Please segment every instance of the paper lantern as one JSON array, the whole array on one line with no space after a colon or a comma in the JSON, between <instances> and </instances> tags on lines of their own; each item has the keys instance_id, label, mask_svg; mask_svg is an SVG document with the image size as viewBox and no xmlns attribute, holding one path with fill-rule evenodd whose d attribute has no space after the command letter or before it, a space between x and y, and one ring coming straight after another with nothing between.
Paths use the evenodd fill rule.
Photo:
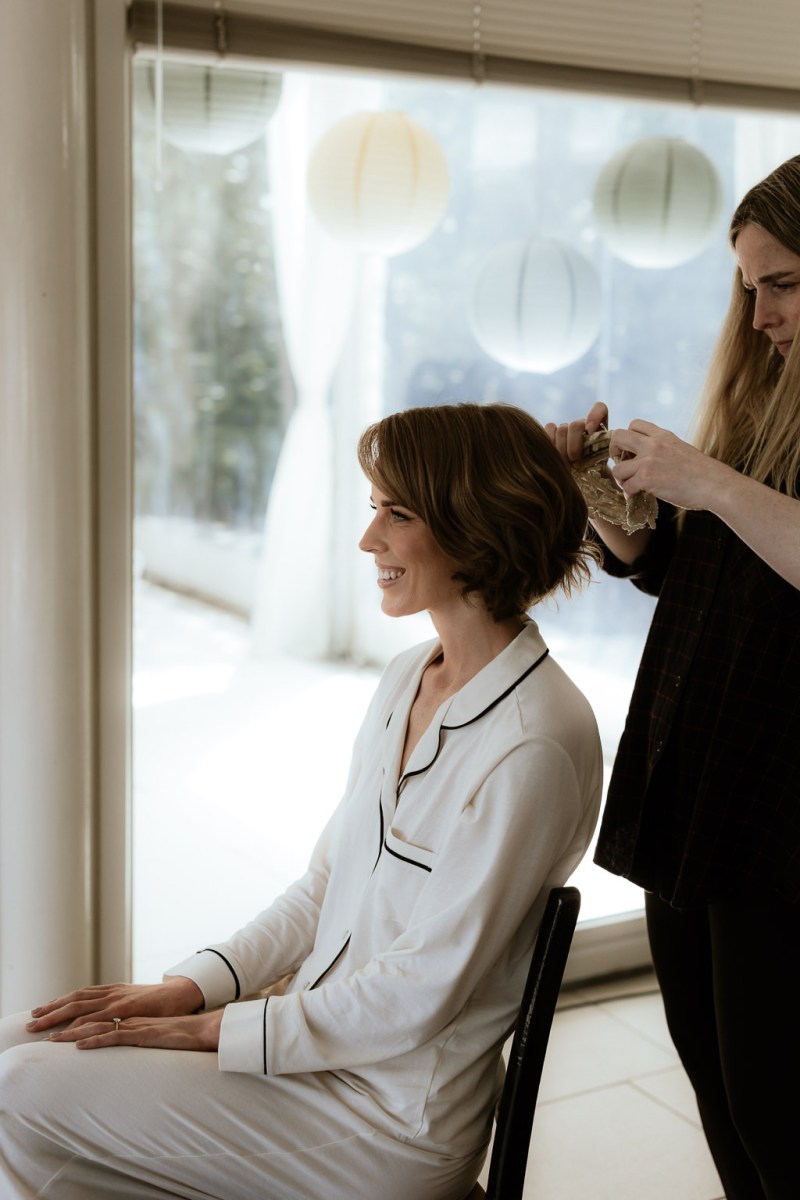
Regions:
<instances>
[{"instance_id":1,"label":"paper lantern","mask_svg":"<svg viewBox=\"0 0 800 1200\"><path fill-rule=\"evenodd\" d=\"M517 370L548 373L572 363L589 349L599 332L601 308L600 283L594 267L580 252L565 242L553 239L530 238L501 245L486 257L477 275L473 289L470 318L474 335L488 355Z\"/></svg>"},{"instance_id":2,"label":"paper lantern","mask_svg":"<svg viewBox=\"0 0 800 1200\"><path fill-rule=\"evenodd\" d=\"M640 267L672 267L688 261L701 252L713 236L721 213L723 196L721 183L715 167L700 150L681 139L654 137L637 141L616 154L603 168L596 182L593 199L595 217L599 231L613 254L632 265Z\"/></svg>"},{"instance_id":3,"label":"paper lantern","mask_svg":"<svg viewBox=\"0 0 800 1200\"><path fill-rule=\"evenodd\" d=\"M424 127L400 112L359 112L343 119L331 127L317 143L309 162L308 191L311 208L322 226L332 236L356 249L394 255L418 245L434 230L445 210L449 197L449 178L446 160L437 142Z\"/></svg>"},{"instance_id":4,"label":"paper lantern","mask_svg":"<svg viewBox=\"0 0 800 1200\"><path fill-rule=\"evenodd\" d=\"M243 148L263 136L266 125L276 109L281 95L282 79L281 74L228 67L204 66L166 61L163 65L163 135L165 140L184 151L222 156ZM156 80L156 63L147 63L146 102L154 114Z\"/></svg>"}]
</instances>

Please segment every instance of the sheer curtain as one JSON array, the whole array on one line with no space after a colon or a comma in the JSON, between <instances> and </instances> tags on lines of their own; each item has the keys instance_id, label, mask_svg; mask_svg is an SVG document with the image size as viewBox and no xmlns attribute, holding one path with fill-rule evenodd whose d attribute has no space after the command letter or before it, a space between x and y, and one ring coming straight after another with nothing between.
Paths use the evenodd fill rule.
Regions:
<instances>
[{"instance_id":1,"label":"sheer curtain","mask_svg":"<svg viewBox=\"0 0 800 1200\"><path fill-rule=\"evenodd\" d=\"M375 102L377 84L316 79L312 88L305 76L286 77L280 108L268 132L276 266L286 344L298 398L279 459L268 506L252 616L252 648L258 656L281 654L311 658L327 657L332 647L332 550L334 434L328 393L351 317L357 270L357 255L349 248L340 246L321 229L309 209L306 194L307 159L321 134L342 115Z\"/></svg>"}]
</instances>

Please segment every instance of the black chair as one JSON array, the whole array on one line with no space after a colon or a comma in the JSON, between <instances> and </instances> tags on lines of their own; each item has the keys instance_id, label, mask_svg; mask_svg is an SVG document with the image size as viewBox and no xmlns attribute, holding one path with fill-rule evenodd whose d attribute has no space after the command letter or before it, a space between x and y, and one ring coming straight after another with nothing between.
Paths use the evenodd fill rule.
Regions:
<instances>
[{"instance_id":1,"label":"black chair","mask_svg":"<svg viewBox=\"0 0 800 1200\"><path fill-rule=\"evenodd\" d=\"M534 1114L550 1032L567 960L581 904L580 891L574 887L561 887L550 890L539 930L516 1024L502 1094L498 1108L486 1193L477 1182L467 1200L521 1200L524 1182Z\"/></svg>"}]
</instances>

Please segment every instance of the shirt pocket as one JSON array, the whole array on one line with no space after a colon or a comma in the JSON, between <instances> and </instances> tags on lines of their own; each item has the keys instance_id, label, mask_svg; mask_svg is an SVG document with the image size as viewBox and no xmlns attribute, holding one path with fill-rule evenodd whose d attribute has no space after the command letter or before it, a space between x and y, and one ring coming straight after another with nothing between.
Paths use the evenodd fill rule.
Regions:
<instances>
[{"instance_id":1,"label":"shirt pocket","mask_svg":"<svg viewBox=\"0 0 800 1200\"><path fill-rule=\"evenodd\" d=\"M373 895L372 899L374 918L378 927L382 926L395 936L408 927L416 904L428 881L435 864L437 856L435 852L410 842L390 828L386 834L377 868L373 876Z\"/></svg>"},{"instance_id":2,"label":"shirt pocket","mask_svg":"<svg viewBox=\"0 0 800 1200\"><path fill-rule=\"evenodd\" d=\"M427 873L432 871L437 856L435 852L415 844L411 842L390 827L385 837L384 844L384 851L397 858Z\"/></svg>"}]
</instances>

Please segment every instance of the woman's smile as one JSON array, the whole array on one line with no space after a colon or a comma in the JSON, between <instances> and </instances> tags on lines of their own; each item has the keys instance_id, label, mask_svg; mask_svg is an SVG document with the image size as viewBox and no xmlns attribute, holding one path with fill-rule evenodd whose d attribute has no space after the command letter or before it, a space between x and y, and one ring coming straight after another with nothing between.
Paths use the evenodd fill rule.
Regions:
<instances>
[{"instance_id":1,"label":"woman's smile","mask_svg":"<svg viewBox=\"0 0 800 1200\"><path fill-rule=\"evenodd\" d=\"M378 578L379 586L384 587L391 587L405 572L403 568L385 567L378 564Z\"/></svg>"},{"instance_id":2,"label":"woman's smile","mask_svg":"<svg viewBox=\"0 0 800 1200\"><path fill-rule=\"evenodd\" d=\"M427 610L431 612L448 609L455 604L463 605L460 583L453 578L460 566L439 545L425 522L408 507L395 501L373 485L371 502L375 515L359 543L362 550L374 556L377 572L377 583L382 593L381 607L386 614L392 616L408 615Z\"/></svg>"}]
</instances>

